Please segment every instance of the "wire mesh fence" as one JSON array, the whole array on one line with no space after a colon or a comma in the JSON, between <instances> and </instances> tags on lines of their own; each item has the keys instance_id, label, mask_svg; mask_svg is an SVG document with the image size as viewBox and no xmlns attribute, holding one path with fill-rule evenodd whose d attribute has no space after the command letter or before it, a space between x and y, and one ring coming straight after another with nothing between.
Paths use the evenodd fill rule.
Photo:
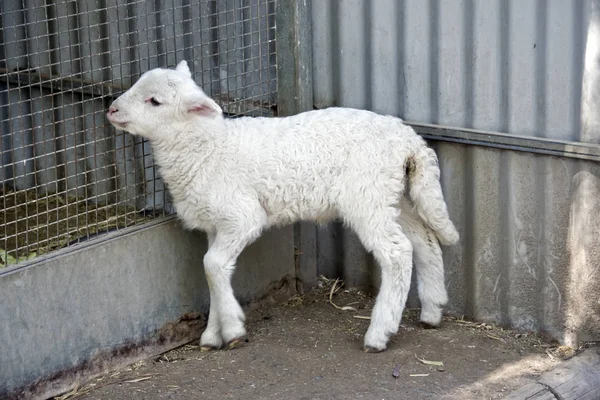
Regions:
<instances>
[{"instance_id":1,"label":"wire mesh fence","mask_svg":"<svg viewBox=\"0 0 600 400\"><path fill-rule=\"evenodd\" d=\"M149 143L113 129L104 116L108 105L146 71L156 67L172 67L182 59L186 59L198 84L221 105L226 115L233 117L240 115L269 116L276 112L275 0L169 0L165 1L121 0L3 0L0 4L0 163L0 268L59 248L71 246L97 235L138 224L173 211L167 192L156 173Z\"/></svg>"}]
</instances>

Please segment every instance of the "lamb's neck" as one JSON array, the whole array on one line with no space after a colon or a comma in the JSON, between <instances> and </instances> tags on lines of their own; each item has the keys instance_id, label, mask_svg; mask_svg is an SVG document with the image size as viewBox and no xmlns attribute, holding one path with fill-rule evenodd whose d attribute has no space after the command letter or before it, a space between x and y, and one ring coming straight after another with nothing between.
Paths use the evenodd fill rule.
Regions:
<instances>
[{"instance_id":1,"label":"lamb's neck","mask_svg":"<svg viewBox=\"0 0 600 400\"><path fill-rule=\"evenodd\" d=\"M186 197L185 190L190 184L193 179L201 179L203 175L207 173L206 166L214 156L218 146L218 141L214 134L202 134L194 133L190 134L174 135L166 140L152 140L153 155L156 163L159 167L160 174L168 187L175 201Z\"/></svg>"}]
</instances>

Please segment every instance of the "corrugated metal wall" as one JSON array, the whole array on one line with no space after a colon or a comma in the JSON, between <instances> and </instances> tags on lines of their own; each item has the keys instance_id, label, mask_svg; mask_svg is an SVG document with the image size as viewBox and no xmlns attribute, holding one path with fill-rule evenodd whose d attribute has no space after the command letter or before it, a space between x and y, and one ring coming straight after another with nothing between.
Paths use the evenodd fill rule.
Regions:
<instances>
[{"instance_id":1,"label":"corrugated metal wall","mask_svg":"<svg viewBox=\"0 0 600 400\"><path fill-rule=\"evenodd\" d=\"M444 0L334 0L312 3L314 97L317 108L338 105L370 109L399 116L410 121L574 141L581 138L581 103L583 66L590 5L588 1ZM451 296L450 310L481 319L546 333L565 341L600 339L600 263L598 237L600 221L594 196L598 194L600 171L597 163L447 143L433 143L440 157L443 185L453 220L458 224L462 237L460 246L445 249L448 288ZM373 280L372 260L366 256L355 236L339 227L319 231L319 272L331 275L343 275L354 284Z\"/></svg>"},{"instance_id":2,"label":"corrugated metal wall","mask_svg":"<svg viewBox=\"0 0 600 400\"><path fill-rule=\"evenodd\" d=\"M274 115L277 90L275 48L275 0L178 0L156 1L128 0L71 0L67 1L19 0L3 0L0 4L0 127L2 133L0 175L1 186L0 213L15 213L2 198L9 195L17 198L17 192L32 189L39 194L56 194L84 199L91 203L128 205L141 210L171 210L162 181L156 177L149 143L115 130L105 118L106 110L113 99L129 87L143 73L155 67L172 67L182 59L186 59L197 82L222 105L225 112L235 115ZM89 223L84 215L76 228ZM6 238L6 230L1 230L0 239ZM0 254L6 247L0 241ZM31 214L26 216L28 221L36 218Z\"/></svg>"},{"instance_id":3,"label":"corrugated metal wall","mask_svg":"<svg viewBox=\"0 0 600 400\"><path fill-rule=\"evenodd\" d=\"M584 1L543 0L535 1L493 0L403 0L330 0L313 4L314 95L316 106L341 105L372 109L379 112L395 114L407 120L569 140L579 140L581 84L588 2Z\"/></svg>"}]
</instances>

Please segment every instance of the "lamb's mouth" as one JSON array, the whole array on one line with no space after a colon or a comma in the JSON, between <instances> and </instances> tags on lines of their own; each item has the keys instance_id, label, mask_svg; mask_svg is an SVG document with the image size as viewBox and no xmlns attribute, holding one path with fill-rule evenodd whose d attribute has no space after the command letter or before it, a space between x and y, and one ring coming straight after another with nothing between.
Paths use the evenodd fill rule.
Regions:
<instances>
[{"instance_id":1,"label":"lamb's mouth","mask_svg":"<svg viewBox=\"0 0 600 400\"><path fill-rule=\"evenodd\" d=\"M127 128L127 122L120 123L116 122L117 123L112 123L113 125L117 130L121 130L125 131Z\"/></svg>"},{"instance_id":2,"label":"lamb's mouth","mask_svg":"<svg viewBox=\"0 0 600 400\"><path fill-rule=\"evenodd\" d=\"M122 130L123 130L126 128L127 128L129 122L127 121L119 121L107 114L107 118L112 125L116 128Z\"/></svg>"}]
</instances>

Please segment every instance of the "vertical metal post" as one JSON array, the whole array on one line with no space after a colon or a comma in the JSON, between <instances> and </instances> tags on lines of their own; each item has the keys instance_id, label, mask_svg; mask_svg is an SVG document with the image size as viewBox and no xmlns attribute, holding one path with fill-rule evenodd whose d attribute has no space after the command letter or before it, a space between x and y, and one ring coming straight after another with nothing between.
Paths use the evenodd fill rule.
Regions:
<instances>
[{"instance_id":1,"label":"vertical metal post","mask_svg":"<svg viewBox=\"0 0 600 400\"><path fill-rule=\"evenodd\" d=\"M277 97L278 116L288 116L313 109L312 52L311 17L311 0L277 0L276 11ZM302 294L306 290L310 290L316 282L317 274L317 229L314 224L301 222L294 227L294 241L296 253L296 277L298 278L297 291Z\"/></svg>"},{"instance_id":2,"label":"vertical metal post","mask_svg":"<svg viewBox=\"0 0 600 400\"><path fill-rule=\"evenodd\" d=\"M312 53L311 15L311 0L277 0L276 19L277 91L278 114L282 117L313 109Z\"/></svg>"},{"instance_id":3,"label":"vertical metal post","mask_svg":"<svg viewBox=\"0 0 600 400\"><path fill-rule=\"evenodd\" d=\"M581 134L580 141L587 143L600 143L600 112L599 108L600 102L600 50L597 45L597 42L600 37L600 0L590 0L590 12L589 23L587 31L587 44L584 57L584 67L582 87L581 116Z\"/></svg>"}]
</instances>

